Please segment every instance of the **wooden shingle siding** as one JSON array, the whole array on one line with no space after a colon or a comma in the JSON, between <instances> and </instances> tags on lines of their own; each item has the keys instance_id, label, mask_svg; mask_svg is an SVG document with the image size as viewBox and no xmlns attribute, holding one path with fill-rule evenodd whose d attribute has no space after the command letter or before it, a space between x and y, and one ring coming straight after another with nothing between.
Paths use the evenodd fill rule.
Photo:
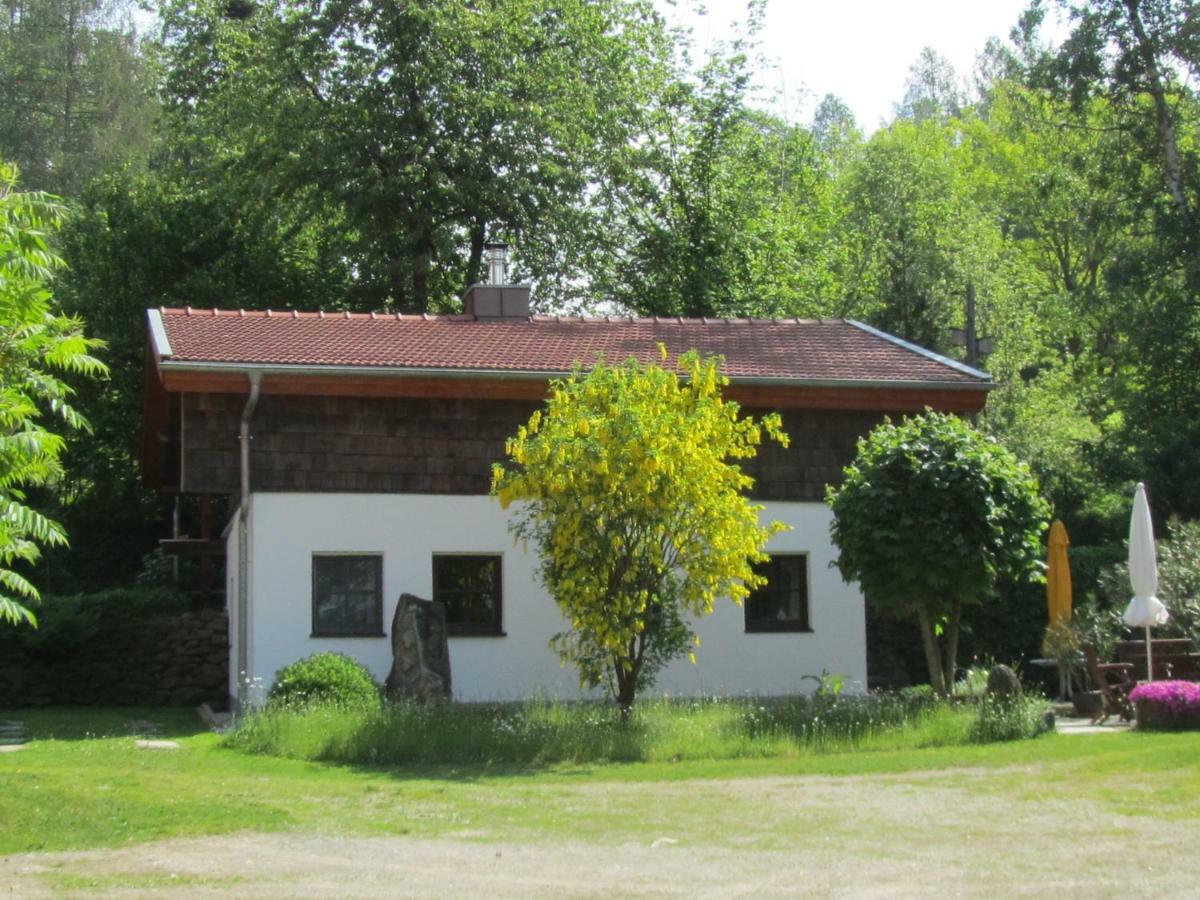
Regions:
<instances>
[{"instance_id":1,"label":"wooden shingle siding","mask_svg":"<svg viewBox=\"0 0 1200 900\"><path fill-rule=\"evenodd\" d=\"M503 459L504 443L540 404L525 400L386 398L265 394L252 419L251 471L253 491L485 494L490 487L490 465ZM757 481L751 494L760 499L822 501L825 484L839 480L841 468L853 458L856 440L883 418L879 413L795 409L783 415L792 442L788 450L767 442L745 468ZM218 394L183 394L182 492L236 494L239 480L238 427L246 395Z\"/></svg>"},{"instance_id":2,"label":"wooden shingle siding","mask_svg":"<svg viewBox=\"0 0 1200 900\"><path fill-rule=\"evenodd\" d=\"M490 487L490 463L503 457L504 442L537 406L533 401L320 397L266 395L261 398L252 420L251 488L258 491L484 494ZM186 394L183 403L183 492L188 493L234 493L238 488L238 428L245 395Z\"/></svg>"},{"instance_id":3,"label":"wooden shingle siding","mask_svg":"<svg viewBox=\"0 0 1200 900\"><path fill-rule=\"evenodd\" d=\"M750 494L758 499L823 502L826 485L840 482L842 469L855 458L857 438L865 435L883 419L883 414L873 412L810 410L789 410L782 413L784 429L790 437L789 448L784 448L772 441L764 441L754 459L742 463L743 469L756 480ZM765 410L752 410L755 416L761 416Z\"/></svg>"}]
</instances>

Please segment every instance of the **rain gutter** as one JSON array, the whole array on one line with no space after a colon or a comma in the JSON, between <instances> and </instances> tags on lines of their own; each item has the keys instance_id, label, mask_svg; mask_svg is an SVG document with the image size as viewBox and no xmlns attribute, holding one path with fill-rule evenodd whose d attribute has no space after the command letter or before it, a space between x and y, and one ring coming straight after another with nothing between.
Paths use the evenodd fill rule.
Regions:
<instances>
[{"instance_id":1,"label":"rain gutter","mask_svg":"<svg viewBox=\"0 0 1200 900\"><path fill-rule=\"evenodd\" d=\"M426 367L290 364L196 361L190 362L162 359L159 364L162 372L223 373L268 376L326 376L330 377L435 378L454 380L479 379L533 381L570 377L570 370L535 371L475 368L454 369ZM822 379L775 376L730 376L731 385L787 387L863 388L886 389L989 390L996 386L989 375L958 362L910 345L915 350L977 380L971 381L852 379Z\"/></svg>"}]
</instances>

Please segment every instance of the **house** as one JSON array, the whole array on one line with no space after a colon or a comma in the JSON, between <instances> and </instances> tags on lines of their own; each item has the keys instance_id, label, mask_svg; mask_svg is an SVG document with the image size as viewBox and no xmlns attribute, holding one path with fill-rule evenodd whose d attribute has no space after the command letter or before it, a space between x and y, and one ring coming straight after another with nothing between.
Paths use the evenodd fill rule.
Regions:
<instances>
[{"instance_id":1,"label":"house","mask_svg":"<svg viewBox=\"0 0 1200 900\"><path fill-rule=\"evenodd\" d=\"M576 360L657 360L660 341L676 354L691 348L724 356L729 396L753 414L779 410L792 442L787 450L769 443L747 466L765 517L793 525L769 543L768 584L741 607L725 602L696 626L702 641L696 664L679 660L661 672L657 689L674 695L790 693L805 689L803 676L835 671L864 686L867 678L862 594L834 570L824 489L854 456L856 441L885 415L934 409L969 413L981 409L991 384L987 375L851 320L531 317L527 286L474 285L459 316L150 309L142 459L147 480L166 492L234 497L236 509L224 534L231 637L230 690L239 700L260 701L279 667L317 651L333 650L357 657L381 678L392 662L388 630L397 597L406 592L447 604L455 697L467 701L579 695L574 672L561 668L547 643L565 622L536 577L535 553L514 542L506 514L489 494L490 464L503 458L504 442L544 399L549 379L568 373Z\"/></svg>"}]
</instances>

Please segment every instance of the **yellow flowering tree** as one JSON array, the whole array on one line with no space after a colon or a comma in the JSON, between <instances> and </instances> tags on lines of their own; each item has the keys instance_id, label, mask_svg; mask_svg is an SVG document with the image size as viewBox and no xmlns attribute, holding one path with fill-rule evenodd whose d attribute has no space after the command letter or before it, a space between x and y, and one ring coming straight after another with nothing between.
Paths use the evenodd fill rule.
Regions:
<instances>
[{"instance_id":1,"label":"yellow flowering tree","mask_svg":"<svg viewBox=\"0 0 1200 900\"><path fill-rule=\"evenodd\" d=\"M551 641L561 660L577 666L584 687L605 685L624 712L630 710L638 689L648 686L661 666L698 644L687 617L707 615L720 596L739 603L763 581L753 570L770 535L786 527L779 523L760 524L758 507L743 495L752 483L737 462L754 456L764 434L787 445L777 414L756 421L739 415L738 404L721 399L727 380L719 371L720 358L702 359L694 350L679 358L677 372L631 359L617 367L601 360L587 372L578 367L568 379L552 381L549 401L507 443L508 466L494 466L493 492L505 507L520 503L512 528L522 538L533 541L541 554L541 578L567 619L570 628Z\"/></svg>"}]
</instances>

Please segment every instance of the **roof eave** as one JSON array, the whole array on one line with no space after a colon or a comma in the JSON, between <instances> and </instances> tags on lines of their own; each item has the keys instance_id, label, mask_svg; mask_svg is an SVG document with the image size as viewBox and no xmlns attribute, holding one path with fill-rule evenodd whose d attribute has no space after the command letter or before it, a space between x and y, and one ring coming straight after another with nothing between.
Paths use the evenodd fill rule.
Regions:
<instances>
[{"instance_id":1,"label":"roof eave","mask_svg":"<svg viewBox=\"0 0 1200 900\"><path fill-rule=\"evenodd\" d=\"M160 363L173 356L173 353L160 310L156 309L147 309L147 317L152 350L156 360Z\"/></svg>"},{"instance_id":2,"label":"roof eave","mask_svg":"<svg viewBox=\"0 0 1200 900\"><path fill-rule=\"evenodd\" d=\"M166 355L158 352L157 337L155 341L160 368L165 371L181 372L246 374L254 372L264 375L280 376L375 377L520 380L537 381L571 376L570 370L545 370L541 371L469 368L289 364L238 362L189 361L168 358L170 351L168 344ZM840 379L833 378L814 379L762 376L730 376L730 384L767 387L871 388L886 389L991 391L996 385L988 376L978 373L988 380L974 382L929 380Z\"/></svg>"},{"instance_id":3,"label":"roof eave","mask_svg":"<svg viewBox=\"0 0 1200 900\"><path fill-rule=\"evenodd\" d=\"M864 323L857 320L846 318L846 322L851 325L900 347L987 383L992 383L990 374L930 350Z\"/></svg>"}]
</instances>

